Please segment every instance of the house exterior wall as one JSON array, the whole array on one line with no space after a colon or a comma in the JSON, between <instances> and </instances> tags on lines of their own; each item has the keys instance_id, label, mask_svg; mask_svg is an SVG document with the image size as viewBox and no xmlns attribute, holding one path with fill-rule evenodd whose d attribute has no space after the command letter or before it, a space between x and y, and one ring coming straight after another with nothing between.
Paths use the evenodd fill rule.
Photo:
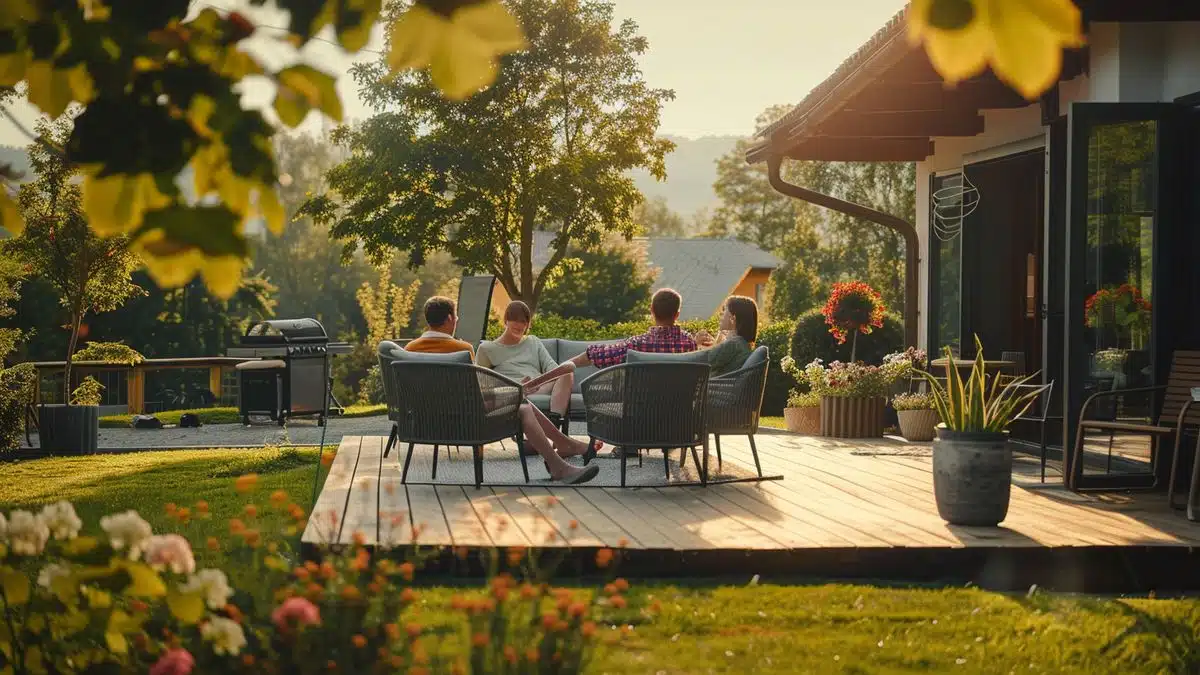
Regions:
<instances>
[{"instance_id":1,"label":"house exterior wall","mask_svg":"<svg viewBox=\"0 0 1200 675\"><path fill-rule=\"evenodd\" d=\"M750 268L731 292L730 295L740 295L754 299L759 306L760 324L765 323L769 310L767 303L766 289L772 270L755 268ZM714 308L714 312L719 308Z\"/></svg>"}]
</instances>

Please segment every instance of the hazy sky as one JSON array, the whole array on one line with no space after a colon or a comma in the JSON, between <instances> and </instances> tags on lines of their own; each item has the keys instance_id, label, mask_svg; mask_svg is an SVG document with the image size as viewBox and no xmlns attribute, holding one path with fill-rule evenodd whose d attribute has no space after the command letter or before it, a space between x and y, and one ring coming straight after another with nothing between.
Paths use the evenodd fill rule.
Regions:
<instances>
[{"instance_id":1,"label":"hazy sky","mask_svg":"<svg viewBox=\"0 0 1200 675\"><path fill-rule=\"evenodd\" d=\"M650 50L642 59L645 78L651 86L674 89L677 98L665 106L660 132L691 137L720 134L748 135L753 131L755 117L771 104L796 102L825 77L905 4L902 0L613 0L618 18L632 18L650 42ZM326 70L344 74L338 82L349 117L365 117L371 112L357 101L356 91L346 71L352 61L335 46L314 41L301 52L300 59ZM245 0L197 0L194 12L209 4L223 9L240 8L258 25L285 26L285 17L269 10L246 9ZM296 60L294 52L269 40L259 40L255 52L272 68ZM25 146L29 141L6 120L0 118L0 144ZM268 85L247 86L245 95L250 105L268 104L273 93ZM31 127L33 110L26 105L15 112ZM306 129L321 129L314 112L306 122ZM367 49L379 49L383 43L378 31ZM374 59L377 55L363 52L359 58ZM262 33L271 37L280 33L264 29Z\"/></svg>"}]
</instances>

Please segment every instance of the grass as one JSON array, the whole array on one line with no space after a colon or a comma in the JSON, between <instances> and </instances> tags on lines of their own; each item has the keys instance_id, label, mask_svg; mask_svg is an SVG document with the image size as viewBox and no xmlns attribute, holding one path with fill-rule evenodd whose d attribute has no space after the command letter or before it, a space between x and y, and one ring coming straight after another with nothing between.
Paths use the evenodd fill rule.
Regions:
<instances>
[{"instance_id":1,"label":"grass","mask_svg":"<svg viewBox=\"0 0 1200 675\"><path fill-rule=\"evenodd\" d=\"M197 414L203 424L234 424L240 422L241 418L236 407L215 407L211 408L167 411L153 414L164 424L177 425L181 415L188 413ZM347 418L365 417L386 414L386 405L380 404L355 404L346 407L344 414L340 417ZM100 428L126 428L130 426L133 415L129 414L100 417Z\"/></svg>"},{"instance_id":2,"label":"grass","mask_svg":"<svg viewBox=\"0 0 1200 675\"><path fill-rule=\"evenodd\" d=\"M1120 599L992 593L976 589L885 588L862 585L763 583L641 583L634 580L630 608L609 617L590 672L629 673L896 673L929 672L1000 673L1200 673L1200 601L1193 599ZM209 502L214 518L190 523L183 532L194 542L226 533L227 519L239 514L246 502L281 488L306 507L311 496L315 449L267 448L263 449L183 451L43 459L2 465L6 479L0 487L0 509L28 508L59 499L71 499L90 529L101 515L130 508L138 510L159 531L174 529L163 508L165 501L188 506L201 498ZM446 627L450 634L442 649L456 648L458 615L440 609L463 588L450 577L429 577L422 595L421 622L433 628ZM259 487L254 495L240 495L234 490L233 477L249 472L259 473ZM200 565L208 553L197 546ZM644 610L653 604L660 606L657 614Z\"/></svg>"},{"instance_id":3,"label":"grass","mask_svg":"<svg viewBox=\"0 0 1200 675\"><path fill-rule=\"evenodd\" d=\"M786 429L786 425L782 416L760 416L760 426L779 429Z\"/></svg>"}]
</instances>

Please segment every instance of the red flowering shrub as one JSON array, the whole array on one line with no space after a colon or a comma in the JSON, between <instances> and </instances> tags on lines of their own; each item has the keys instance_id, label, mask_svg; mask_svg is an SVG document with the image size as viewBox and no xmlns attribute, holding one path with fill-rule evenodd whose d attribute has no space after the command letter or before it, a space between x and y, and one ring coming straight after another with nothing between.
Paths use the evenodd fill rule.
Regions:
<instances>
[{"instance_id":1,"label":"red flowering shrub","mask_svg":"<svg viewBox=\"0 0 1200 675\"><path fill-rule=\"evenodd\" d=\"M1101 288L1087 299L1085 305L1085 322L1088 327L1096 327L1106 321L1111 321L1120 326L1130 326L1139 327L1143 322L1148 326L1151 303L1144 299L1140 290L1131 284L1123 284L1114 288Z\"/></svg>"},{"instance_id":2,"label":"red flowering shrub","mask_svg":"<svg viewBox=\"0 0 1200 675\"><path fill-rule=\"evenodd\" d=\"M886 308L879 293L867 284L859 281L833 284L833 290L822 311L826 324L830 326L829 331L841 345L845 343L849 335L857 331L863 334L870 334L874 328L882 328Z\"/></svg>"}]
</instances>

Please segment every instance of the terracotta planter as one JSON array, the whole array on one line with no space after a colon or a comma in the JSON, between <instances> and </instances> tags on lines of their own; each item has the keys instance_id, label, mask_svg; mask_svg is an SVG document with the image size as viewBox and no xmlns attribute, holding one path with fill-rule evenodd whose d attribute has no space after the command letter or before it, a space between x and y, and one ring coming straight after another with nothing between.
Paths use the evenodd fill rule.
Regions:
<instances>
[{"instance_id":1,"label":"terracotta planter","mask_svg":"<svg viewBox=\"0 0 1200 675\"><path fill-rule=\"evenodd\" d=\"M818 405L814 407L796 408L789 407L784 409L785 428L792 432L810 435L819 435L821 427L821 409Z\"/></svg>"},{"instance_id":2,"label":"terracotta planter","mask_svg":"<svg viewBox=\"0 0 1200 675\"><path fill-rule=\"evenodd\" d=\"M909 410L897 411L899 426L902 435L907 441L925 442L933 440L935 433L935 429L940 420L936 411L931 409Z\"/></svg>"},{"instance_id":3,"label":"terracotta planter","mask_svg":"<svg viewBox=\"0 0 1200 675\"><path fill-rule=\"evenodd\" d=\"M823 396L821 400L821 435L826 437L843 438L878 438L883 436L885 399L881 397L837 397Z\"/></svg>"}]
</instances>

